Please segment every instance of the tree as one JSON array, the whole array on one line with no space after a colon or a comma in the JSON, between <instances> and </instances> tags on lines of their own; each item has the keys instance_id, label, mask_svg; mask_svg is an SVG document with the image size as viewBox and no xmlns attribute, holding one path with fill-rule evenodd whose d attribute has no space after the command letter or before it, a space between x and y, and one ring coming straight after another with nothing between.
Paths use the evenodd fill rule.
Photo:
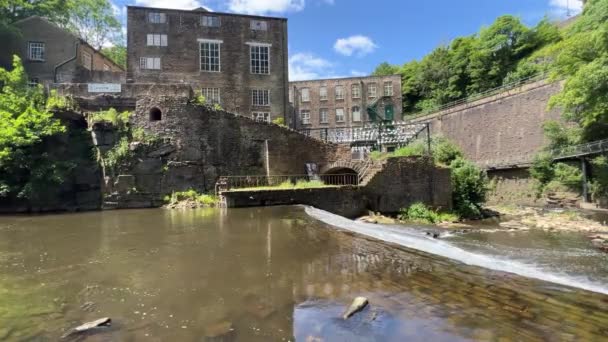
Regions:
<instances>
[{"instance_id":1,"label":"tree","mask_svg":"<svg viewBox=\"0 0 608 342\"><path fill-rule=\"evenodd\" d=\"M43 149L42 143L45 138L64 132L65 128L52 115L46 108L46 100L41 87L28 87L26 74L20 59L14 55L13 68L10 72L0 67L0 81L3 85L0 95L0 197L15 195L19 197L31 198L37 195L37 189L44 186L61 181L63 166L48 159Z\"/></svg>"},{"instance_id":2,"label":"tree","mask_svg":"<svg viewBox=\"0 0 608 342\"><path fill-rule=\"evenodd\" d=\"M398 66L396 66L392 65L387 62L384 62L379 65L376 68L373 72L372 75L377 76L385 76L397 74L399 70Z\"/></svg>"},{"instance_id":3,"label":"tree","mask_svg":"<svg viewBox=\"0 0 608 342\"><path fill-rule=\"evenodd\" d=\"M126 69L126 65L127 51L125 46L120 45L116 45L111 47L105 47L101 49L101 52L115 63L120 66Z\"/></svg>"},{"instance_id":4,"label":"tree","mask_svg":"<svg viewBox=\"0 0 608 342\"><path fill-rule=\"evenodd\" d=\"M121 27L120 23L114 14L113 8L108 0L70 0L69 5L69 22L64 26L98 50L108 43L117 43L121 38Z\"/></svg>"},{"instance_id":5,"label":"tree","mask_svg":"<svg viewBox=\"0 0 608 342\"><path fill-rule=\"evenodd\" d=\"M35 15L48 18L49 20L58 24L67 23L69 16L69 0L0 0L0 21L10 24L22 19Z\"/></svg>"}]
</instances>

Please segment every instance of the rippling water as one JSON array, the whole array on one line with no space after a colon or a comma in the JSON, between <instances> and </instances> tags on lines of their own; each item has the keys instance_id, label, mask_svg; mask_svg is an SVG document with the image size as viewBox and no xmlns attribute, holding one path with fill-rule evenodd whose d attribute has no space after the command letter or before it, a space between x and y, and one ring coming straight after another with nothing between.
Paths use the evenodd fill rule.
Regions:
<instances>
[{"instance_id":1,"label":"rippling water","mask_svg":"<svg viewBox=\"0 0 608 342\"><path fill-rule=\"evenodd\" d=\"M268 208L217 210L142 210L99 212L64 215L0 217L0 340L25 340L56 341L70 327L104 316L113 317L113 327L86 338L92 341L383 341L534 340L600 340L608 337L608 296L473 266L399 245L395 240L388 244L343 230L355 225L348 220L330 223L347 227L339 229L311 217L300 207L272 207ZM346 322L339 317L354 296L367 296L371 304ZM314 216L327 221L326 213L318 212ZM446 249L456 247L446 242Z\"/></svg>"}]
</instances>

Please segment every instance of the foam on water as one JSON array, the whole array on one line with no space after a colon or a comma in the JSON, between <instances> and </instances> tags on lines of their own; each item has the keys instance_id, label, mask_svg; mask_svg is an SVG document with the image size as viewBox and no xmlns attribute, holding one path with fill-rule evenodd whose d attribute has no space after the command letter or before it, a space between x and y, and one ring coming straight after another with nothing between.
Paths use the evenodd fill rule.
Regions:
<instances>
[{"instance_id":1,"label":"foam on water","mask_svg":"<svg viewBox=\"0 0 608 342\"><path fill-rule=\"evenodd\" d=\"M567 286L575 287L599 293L608 294L608 287L603 284L593 282L585 278L548 272L536 265L524 263L503 258L469 252L453 245L446 241L434 239L427 237L412 229L367 223L355 221L321 210L311 207L306 207L306 213L314 218L336 227L356 233L388 242L395 243L405 247L448 258L470 265L477 266L499 271L512 273L526 277L532 278Z\"/></svg>"}]
</instances>

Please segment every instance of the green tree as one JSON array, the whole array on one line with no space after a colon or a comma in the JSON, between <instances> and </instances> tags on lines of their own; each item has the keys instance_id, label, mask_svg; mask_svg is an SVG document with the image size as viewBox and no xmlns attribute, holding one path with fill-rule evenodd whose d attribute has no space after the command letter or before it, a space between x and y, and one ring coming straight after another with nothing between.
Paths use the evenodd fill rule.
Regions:
<instances>
[{"instance_id":1,"label":"green tree","mask_svg":"<svg viewBox=\"0 0 608 342\"><path fill-rule=\"evenodd\" d=\"M488 188L488 181L486 173L471 162L462 158L457 158L450 164L453 191L452 191L454 210L463 217L470 218L480 217L482 206L486 199L486 195Z\"/></svg>"},{"instance_id":2,"label":"green tree","mask_svg":"<svg viewBox=\"0 0 608 342\"><path fill-rule=\"evenodd\" d=\"M101 52L121 67L126 70L126 61L127 55L126 46L116 45L115 46L102 48Z\"/></svg>"},{"instance_id":3,"label":"green tree","mask_svg":"<svg viewBox=\"0 0 608 342\"><path fill-rule=\"evenodd\" d=\"M379 65L376 68L373 72L372 75L377 76L385 76L397 74L399 70L398 66L396 66L392 65L387 62L384 62Z\"/></svg>"},{"instance_id":4,"label":"green tree","mask_svg":"<svg viewBox=\"0 0 608 342\"><path fill-rule=\"evenodd\" d=\"M95 48L100 50L104 44L119 42L121 37L121 27L120 23L114 14L112 6L108 0L70 0L69 5L69 20L65 26L66 27Z\"/></svg>"},{"instance_id":5,"label":"green tree","mask_svg":"<svg viewBox=\"0 0 608 342\"><path fill-rule=\"evenodd\" d=\"M26 74L20 59L15 55L12 70L8 71L0 68L0 81L3 85L0 95L0 196L4 197L12 195L28 198L32 198L38 195L37 189L56 183L61 182L63 172L66 166L49 160L43 148L43 140L54 135L64 132L65 128L46 109L45 98L41 87L28 87Z\"/></svg>"}]
</instances>

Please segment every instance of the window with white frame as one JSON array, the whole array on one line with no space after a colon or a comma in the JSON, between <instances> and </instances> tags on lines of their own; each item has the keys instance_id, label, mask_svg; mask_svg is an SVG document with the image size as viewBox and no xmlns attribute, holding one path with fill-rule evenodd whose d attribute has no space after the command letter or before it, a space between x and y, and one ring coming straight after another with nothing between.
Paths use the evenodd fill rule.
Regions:
<instances>
[{"instance_id":1,"label":"window with white frame","mask_svg":"<svg viewBox=\"0 0 608 342\"><path fill-rule=\"evenodd\" d=\"M251 74L269 74L269 55L270 45L250 44L250 58Z\"/></svg>"},{"instance_id":2,"label":"window with white frame","mask_svg":"<svg viewBox=\"0 0 608 342\"><path fill-rule=\"evenodd\" d=\"M39 42L29 42L28 45L28 56L29 60L36 61L44 61L45 59L45 43Z\"/></svg>"},{"instance_id":3,"label":"window with white frame","mask_svg":"<svg viewBox=\"0 0 608 342\"><path fill-rule=\"evenodd\" d=\"M271 122L270 117L270 113L266 112L253 112L252 114L252 118L257 121L267 122Z\"/></svg>"},{"instance_id":4,"label":"window with white frame","mask_svg":"<svg viewBox=\"0 0 608 342\"><path fill-rule=\"evenodd\" d=\"M310 93L309 88L302 88L301 91L301 102L309 102L310 100Z\"/></svg>"},{"instance_id":5,"label":"window with white frame","mask_svg":"<svg viewBox=\"0 0 608 342\"><path fill-rule=\"evenodd\" d=\"M336 108L336 122L343 122L345 121L344 110L343 108Z\"/></svg>"},{"instance_id":6,"label":"window with white frame","mask_svg":"<svg viewBox=\"0 0 608 342\"><path fill-rule=\"evenodd\" d=\"M200 48L200 70L208 72L221 72L221 62L220 57L221 45L222 41L204 40L199 40Z\"/></svg>"},{"instance_id":7,"label":"window with white frame","mask_svg":"<svg viewBox=\"0 0 608 342\"><path fill-rule=\"evenodd\" d=\"M252 99L252 105L255 106L268 106L270 105L269 94L269 90L257 89L255 89L251 91Z\"/></svg>"},{"instance_id":8,"label":"window with white frame","mask_svg":"<svg viewBox=\"0 0 608 342\"><path fill-rule=\"evenodd\" d=\"M384 96L393 96L393 86L392 82L385 82L384 85Z\"/></svg>"},{"instance_id":9,"label":"window with white frame","mask_svg":"<svg viewBox=\"0 0 608 342\"><path fill-rule=\"evenodd\" d=\"M204 96L207 103L218 104L222 103L221 102L220 92L220 88L202 88L201 91L202 96Z\"/></svg>"},{"instance_id":10,"label":"window with white frame","mask_svg":"<svg viewBox=\"0 0 608 342\"><path fill-rule=\"evenodd\" d=\"M250 28L253 30L267 31L268 29L268 25L266 21L258 20L251 20L250 24Z\"/></svg>"},{"instance_id":11,"label":"window with white frame","mask_svg":"<svg viewBox=\"0 0 608 342\"><path fill-rule=\"evenodd\" d=\"M201 25L205 27L219 27L221 26L221 22L219 17L215 16L211 16L205 15L201 17Z\"/></svg>"},{"instance_id":12,"label":"window with white frame","mask_svg":"<svg viewBox=\"0 0 608 342\"><path fill-rule=\"evenodd\" d=\"M373 98L377 97L377 88L375 83L370 83L368 86L368 97Z\"/></svg>"},{"instance_id":13,"label":"window with white frame","mask_svg":"<svg viewBox=\"0 0 608 342\"><path fill-rule=\"evenodd\" d=\"M310 124L310 110L301 110L300 115L301 123L305 125Z\"/></svg>"},{"instance_id":14,"label":"window with white frame","mask_svg":"<svg viewBox=\"0 0 608 342\"><path fill-rule=\"evenodd\" d=\"M320 100L322 101L326 101L328 98L327 88L328 87L322 86L319 91L320 93Z\"/></svg>"},{"instance_id":15,"label":"window with white frame","mask_svg":"<svg viewBox=\"0 0 608 342\"><path fill-rule=\"evenodd\" d=\"M166 23L166 15L165 13L155 12L151 12L149 13L148 14L148 22L151 23L157 24Z\"/></svg>"},{"instance_id":16,"label":"window with white frame","mask_svg":"<svg viewBox=\"0 0 608 342\"><path fill-rule=\"evenodd\" d=\"M328 109L324 108L321 108L319 112L319 121L321 124L325 124L328 123Z\"/></svg>"},{"instance_id":17,"label":"window with white frame","mask_svg":"<svg viewBox=\"0 0 608 342\"><path fill-rule=\"evenodd\" d=\"M360 122L361 120L361 116L360 107L358 106L353 106L352 109L352 121L355 122Z\"/></svg>"},{"instance_id":18,"label":"window with white frame","mask_svg":"<svg viewBox=\"0 0 608 342\"><path fill-rule=\"evenodd\" d=\"M360 98L361 93L361 89L359 84L353 84L351 87L352 98Z\"/></svg>"},{"instance_id":19,"label":"window with white frame","mask_svg":"<svg viewBox=\"0 0 608 342\"><path fill-rule=\"evenodd\" d=\"M141 57L140 60L140 70L160 70L161 68L161 62L160 57Z\"/></svg>"},{"instance_id":20,"label":"window with white frame","mask_svg":"<svg viewBox=\"0 0 608 342\"><path fill-rule=\"evenodd\" d=\"M91 70L92 68L92 57L90 53L83 51L82 54L82 59L81 61L84 68Z\"/></svg>"},{"instance_id":21,"label":"window with white frame","mask_svg":"<svg viewBox=\"0 0 608 342\"><path fill-rule=\"evenodd\" d=\"M344 87L340 85L339 85L335 87L335 96L336 100L343 100L344 98Z\"/></svg>"},{"instance_id":22,"label":"window with white frame","mask_svg":"<svg viewBox=\"0 0 608 342\"><path fill-rule=\"evenodd\" d=\"M167 46L167 35L165 34L147 34L147 46Z\"/></svg>"},{"instance_id":23,"label":"window with white frame","mask_svg":"<svg viewBox=\"0 0 608 342\"><path fill-rule=\"evenodd\" d=\"M39 84L40 84L39 78L30 78L28 82L28 86L31 87L35 87Z\"/></svg>"}]
</instances>

